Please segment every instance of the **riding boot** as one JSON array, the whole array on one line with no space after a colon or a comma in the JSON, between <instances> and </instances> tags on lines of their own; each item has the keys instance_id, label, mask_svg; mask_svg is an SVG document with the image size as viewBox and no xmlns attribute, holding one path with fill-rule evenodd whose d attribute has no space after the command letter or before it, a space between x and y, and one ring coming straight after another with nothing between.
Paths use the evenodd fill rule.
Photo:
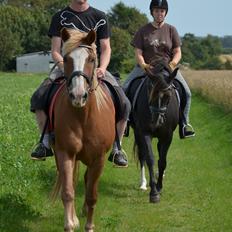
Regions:
<instances>
[{"instance_id":1,"label":"riding boot","mask_svg":"<svg viewBox=\"0 0 232 232\"><path fill-rule=\"evenodd\" d=\"M125 151L121 150L115 150L117 151L113 151L111 152L109 158L108 156L108 161L113 162L116 167L128 167L128 162L127 160Z\"/></svg>"},{"instance_id":2,"label":"riding boot","mask_svg":"<svg viewBox=\"0 0 232 232\"><path fill-rule=\"evenodd\" d=\"M195 133L192 126L189 124L185 123L185 121L184 120L180 120L179 125L179 135L180 139L183 139L195 136Z\"/></svg>"},{"instance_id":3,"label":"riding boot","mask_svg":"<svg viewBox=\"0 0 232 232\"><path fill-rule=\"evenodd\" d=\"M31 159L36 160L45 160L46 158L47 157L52 156L54 155L52 150L51 148L47 148L43 143L38 143L34 150L32 151L31 155Z\"/></svg>"}]
</instances>

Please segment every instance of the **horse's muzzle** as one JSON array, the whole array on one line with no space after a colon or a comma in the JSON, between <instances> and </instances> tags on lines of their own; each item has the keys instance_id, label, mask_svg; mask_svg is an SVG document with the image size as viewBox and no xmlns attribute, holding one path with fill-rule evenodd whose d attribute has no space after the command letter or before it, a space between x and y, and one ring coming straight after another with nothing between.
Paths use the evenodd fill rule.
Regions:
<instances>
[{"instance_id":1,"label":"horse's muzzle","mask_svg":"<svg viewBox=\"0 0 232 232\"><path fill-rule=\"evenodd\" d=\"M84 107L87 101L88 97L88 93L86 90L84 93L80 94L73 93L73 91L72 91L70 92L69 93L69 97L71 101L73 106L76 107Z\"/></svg>"}]
</instances>

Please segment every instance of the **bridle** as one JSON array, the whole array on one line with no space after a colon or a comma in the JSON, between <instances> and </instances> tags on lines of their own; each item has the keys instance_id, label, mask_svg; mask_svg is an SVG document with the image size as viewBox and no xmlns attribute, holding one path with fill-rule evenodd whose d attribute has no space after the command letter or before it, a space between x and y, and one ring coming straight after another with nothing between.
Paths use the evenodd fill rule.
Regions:
<instances>
[{"instance_id":1,"label":"bridle","mask_svg":"<svg viewBox=\"0 0 232 232\"><path fill-rule=\"evenodd\" d=\"M93 91L92 90L92 84L93 80L94 72L96 65L96 58L94 61L94 66L91 76L89 76L82 71L79 70L77 71L72 72L72 73L69 77L64 75L65 78L67 83L67 87L68 89L74 77L79 76L77 77L83 76L86 81L89 87L89 92ZM87 48L88 50L92 50L93 52L93 48L91 46L87 45L80 45L76 48ZM67 55L67 53L64 57L64 61L66 59Z\"/></svg>"},{"instance_id":2,"label":"bridle","mask_svg":"<svg viewBox=\"0 0 232 232\"><path fill-rule=\"evenodd\" d=\"M163 96L173 88L173 86L174 85L170 84L168 86L164 88L159 90L158 92L158 96L157 101L158 99L158 105L155 105L151 104L151 100L149 100L149 108L151 113L152 119L152 121L154 124L156 116L155 118L156 114L157 116L156 125L154 126L158 127L158 125L162 125L165 121L165 117L169 103L169 98L167 103L166 101L166 104L162 105L162 100ZM151 80L150 84L151 83L152 88L154 88L154 85Z\"/></svg>"}]
</instances>

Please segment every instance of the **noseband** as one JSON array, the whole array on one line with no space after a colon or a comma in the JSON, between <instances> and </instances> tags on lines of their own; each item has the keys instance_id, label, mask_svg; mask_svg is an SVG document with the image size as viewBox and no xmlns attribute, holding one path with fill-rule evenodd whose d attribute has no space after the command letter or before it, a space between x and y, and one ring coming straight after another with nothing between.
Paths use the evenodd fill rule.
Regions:
<instances>
[{"instance_id":1,"label":"noseband","mask_svg":"<svg viewBox=\"0 0 232 232\"><path fill-rule=\"evenodd\" d=\"M65 78L67 82L67 86L69 87L74 77L78 76L79 78L80 76L84 77L90 88L92 86L92 82L94 71L94 70L93 68L93 72L91 76L86 75L83 71L78 71L80 70L72 72L71 76L68 78L66 75ZM76 48L86 48L90 50L94 50L93 49L91 46L87 45L80 45ZM96 65L96 61L94 61L94 68Z\"/></svg>"},{"instance_id":2,"label":"noseband","mask_svg":"<svg viewBox=\"0 0 232 232\"><path fill-rule=\"evenodd\" d=\"M90 87L92 84L92 78L88 76L82 71L74 71L69 78L65 77L67 81L67 86L70 86L71 83L73 78L76 76L80 76L84 77Z\"/></svg>"}]
</instances>

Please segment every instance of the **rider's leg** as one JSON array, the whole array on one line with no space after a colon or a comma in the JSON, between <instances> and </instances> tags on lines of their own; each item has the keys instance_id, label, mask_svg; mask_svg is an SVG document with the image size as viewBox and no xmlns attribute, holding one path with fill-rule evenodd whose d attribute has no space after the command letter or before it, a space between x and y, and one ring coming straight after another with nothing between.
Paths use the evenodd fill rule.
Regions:
<instances>
[{"instance_id":1,"label":"rider's leg","mask_svg":"<svg viewBox=\"0 0 232 232\"><path fill-rule=\"evenodd\" d=\"M46 128L45 131L42 142L37 144L37 145L31 154L31 158L35 160L45 160L46 157L54 155L53 154L53 153L49 143L49 134ZM43 110L36 110L35 113L37 123L41 134L42 134L46 123L47 117Z\"/></svg>"},{"instance_id":2,"label":"rider's leg","mask_svg":"<svg viewBox=\"0 0 232 232\"><path fill-rule=\"evenodd\" d=\"M178 71L176 77L175 77L182 85L185 91L186 97L186 104L184 109L183 112L184 119L182 131L183 131L183 137L191 137L195 135L195 133L192 127L189 122L189 116L191 104L191 92L189 87L187 83L180 72L181 71Z\"/></svg>"},{"instance_id":3,"label":"rider's leg","mask_svg":"<svg viewBox=\"0 0 232 232\"><path fill-rule=\"evenodd\" d=\"M115 78L111 73L107 71L106 73L105 80L107 81L117 88L123 105L122 114L123 114L121 118L122 118L116 125L119 141L116 141L117 138L115 139L112 150L108 159L109 161L113 161L117 166L126 167L128 164L127 160L124 153L125 153L121 148L121 146L118 146L118 142L122 143L123 136L129 115L130 109L130 103L128 99L122 89L122 88L119 87L119 84Z\"/></svg>"},{"instance_id":4,"label":"rider's leg","mask_svg":"<svg viewBox=\"0 0 232 232\"><path fill-rule=\"evenodd\" d=\"M41 134L42 134L46 123L47 117L44 111L42 110L36 110L35 113L37 123ZM49 140L49 136L47 128L46 127L44 137L42 143L48 148L50 148Z\"/></svg>"},{"instance_id":5,"label":"rider's leg","mask_svg":"<svg viewBox=\"0 0 232 232\"><path fill-rule=\"evenodd\" d=\"M130 113L130 103L128 99L125 95L122 89L120 92L120 97L124 99L122 99L123 104L123 108L122 112L123 112L122 118L121 120L117 122L116 126L119 140L118 142L120 142L120 147L118 147L118 144L116 140L114 142L112 150L110 155L108 159L109 161L113 161L117 166L125 167L128 166L128 161L127 163L126 155L125 151L121 150L121 146L123 137L127 123L128 118Z\"/></svg>"},{"instance_id":6,"label":"rider's leg","mask_svg":"<svg viewBox=\"0 0 232 232\"><path fill-rule=\"evenodd\" d=\"M146 74L144 70L138 65L136 65L128 76L124 83L123 84L123 89L126 94L127 92L127 90L131 82L137 77L142 76Z\"/></svg>"}]
</instances>

